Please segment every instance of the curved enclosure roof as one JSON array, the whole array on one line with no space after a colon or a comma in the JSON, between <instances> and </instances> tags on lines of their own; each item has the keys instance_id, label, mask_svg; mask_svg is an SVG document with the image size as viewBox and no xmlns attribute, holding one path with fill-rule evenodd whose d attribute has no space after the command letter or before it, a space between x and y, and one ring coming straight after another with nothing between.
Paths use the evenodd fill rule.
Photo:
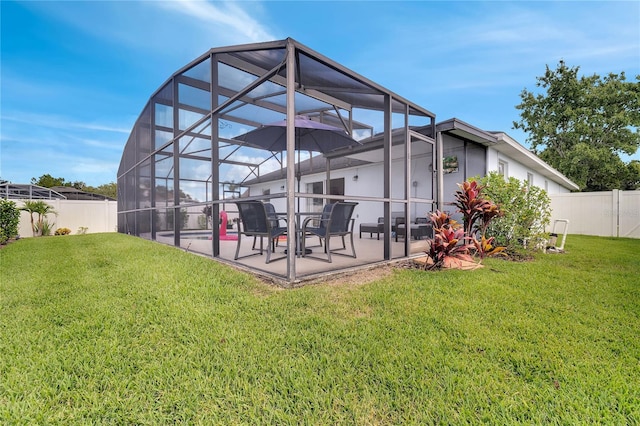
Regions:
<instances>
[{"instance_id":1,"label":"curved enclosure roof","mask_svg":"<svg viewBox=\"0 0 640 426\"><path fill-rule=\"evenodd\" d=\"M390 99L390 108L398 117L393 127L403 126L404 114L408 114L413 126L429 125L435 114L385 89L381 86L351 71L291 39L278 41L212 49L177 72L156 91L140 116L128 142L118 173L119 177L154 149L173 140L177 134L181 134L180 143L190 152L208 155L207 146L211 137L211 116L217 121L217 135L231 143L232 138L263 125L284 119L287 111L286 82L286 59L289 45L294 47L296 59L295 82L295 113L333 126L343 128L357 140L368 138L383 130L383 114L386 98ZM269 158L266 164L251 161L244 176L220 174L220 181L240 182L274 170L279 165ZM234 148L221 147L221 163L246 163L246 157L264 159L264 154L244 149L231 153ZM155 126L153 138L155 147L150 144L152 121ZM180 109L174 112L173 105L176 98Z\"/></svg>"}]
</instances>

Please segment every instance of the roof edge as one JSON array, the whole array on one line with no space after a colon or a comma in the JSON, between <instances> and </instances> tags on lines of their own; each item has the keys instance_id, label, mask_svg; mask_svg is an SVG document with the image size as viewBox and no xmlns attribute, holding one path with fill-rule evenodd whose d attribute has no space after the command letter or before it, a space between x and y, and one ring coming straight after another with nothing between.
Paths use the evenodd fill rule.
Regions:
<instances>
[{"instance_id":1,"label":"roof edge","mask_svg":"<svg viewBox=\"0 0 640 426\"><path fill-rule=\"evenodd\" d=\"M579 191L580 187L575 183L559 171L544 161L522 145L506 133L504 132L492 132L495 136L498 143L495 147L500 152L500 145L506 145L511 148L528 157L530 161L534 162L538 166L542 168L547 172L545 175L551 178L558 183L572 190Z\"/></svg>"}]
</instances>

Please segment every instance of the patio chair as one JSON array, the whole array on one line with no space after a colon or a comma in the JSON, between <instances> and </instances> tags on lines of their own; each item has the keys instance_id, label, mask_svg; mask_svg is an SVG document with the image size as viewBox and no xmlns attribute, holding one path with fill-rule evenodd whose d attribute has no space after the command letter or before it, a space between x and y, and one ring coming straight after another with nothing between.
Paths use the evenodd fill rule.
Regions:
<instances>
[{"instance_id":1,"label":"patio chair","mask_svg":"<svg viewBox=\"0 0 640 426\"><path fill-rule=\"evenodd\" d=\"M260 245L259 254L263 254L263 238L266 237L268 241L266 263L270 263L271 259L272 249L274 240L287 232L287 227L278 227L278 221L270 219L264 204L259 201L236 201L240 218L240 222L238 230L238 242L234 260L238 260L242 236L247 236L260 237ZM242 257L247 257L259 253L253 253Z\"/></svg>"},{"instance_id":2,"label":"patio chair","mask_svg":"<svg viewBox=\"0 0 640 426\"><path fill-rule=\"evenodd\" d=\"M312 218L307 219L303 224L301 231L303 236L302 241L302 253L306 253L305 240L304 236L308 234L317 236L324 242L325 252L328 255L326 261L332 262L331 256L333 251L330 247L330 241L332 236L341 236L343 248L337 250L346 250L345 236L349 234L352 250L352 255L338 253L334 253L356 258L353 236L354 219L352 219L353 211L358 203L352 202L338 202L333 204L328 204L323 211L323 215L319 220L318 226L313 226ZM307 258L312 256L304 255Z\"/></svg>"},{"instance_id":3,"label":"patio chair","mask_svg":"<svg viewBox=\"0 0 640 426\"><path fill-rule=\"evenodd\" d=\"M286 219L283 217L279 217L276 213L274 205L270 203L263 203L267 214L267 217L270 222L272 228L277 228L281 226L279 226L280 220L284 220L285 224L284 228L286 228ZM272 252L275 251L275 247L278 246L279 238L274 238L272 241ZM252 248L255 250L257 240L257 236L254 237Z\"/></svg>"}]
</instances>

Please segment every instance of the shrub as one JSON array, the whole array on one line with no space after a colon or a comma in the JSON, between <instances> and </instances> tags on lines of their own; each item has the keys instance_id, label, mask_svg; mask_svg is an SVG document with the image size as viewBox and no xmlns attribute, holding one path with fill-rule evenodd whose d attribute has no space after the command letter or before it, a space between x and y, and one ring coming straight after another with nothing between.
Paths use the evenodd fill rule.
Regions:
<instances>
[{"instance_id":1,"label":"shrub","mask_svg":"<svg viewBox=\"0 0 640 426\"><path fill-rule=\"evenodd\" d=\"M459 260L472 261L471 254L475 253L480 259L480 263L486 256L504 255L505 247L497 245L494 237L486 238L486 232L494 218L500 217L502 213L499 207L493 202L485 198L482 194L484 187L475 181L467 181L457 185L461 188L456 192L454 205L463 216L463 227L459 224L446 213L439 211L434 212L430 216L434 231L434 238L429 240L429 250L426 255L433 261L431 265L426 265L426 269L436 269L449 266L454 262L461 262Z\"/></svg>"},{"instance_id":2,"label":"shrub","mask_svg":"<svg viewBox=\"0 0 640 426\"><path fill-rule=\"evenodd\" d=\"M466 181L458 185L461 189L456 191L454 204L463 216L464 230L468 236L475 235L482 227L481 222L485 212L492 209L492 203L481 196L483 186L474 181Z\"/></svg>"},{"instance_id":3,"label":"shrub","mask_svg":"<svg viewBox=\"0 0 640 426\"><path fill-rule=\"evenodd\" d=\"M68 228L59 228L55 231L55 235L69 235L71 232L72 231Z\"/></svg>"},{"instance_id":4,"label":"shrub","mask_svg":"<svg viewBox=\"0 0 640 426\"><path fill-rule=\"evenodd\" d=\"M463 219L465 232L471 241L475 253L482 261L485 257L504 254L505 247L496 245L494 237L486 238L487 230L494 218L500 217L502 213L498 205L483 196L484 185L480 185L475 181L466 181L458 185L461 189L456 191L454 204L463 215Z\"/></svg>"},{"instance_id":5,"label":"shrub","mask_svg":"<svg viewBox=\"0 0 640 426\"><path fill-rule=\"evenodd\" d=\"M500 217L496 217L487 228L487 234L495 237L495 242L499 245L506 246L508 252L513 253L523 249L534 250L543 245L548 238L545 228L549 225L551 213L550 200L546 192L542 189L512 177L507 179L495 172L492 172L484 178L474 178L484 187L483 194L498 205L502 213Z\"/></svg>"},{"instance_id":6,"label":"shrub","mask_svg":"<svg viewBox=\"0 0 640 426\"><path fill-rule=\"evenodd\" d=\"M38 222L35 226L35 230L38 236L51 236L52 233L55 226L55 223L50 221L46 219L43 219L38 221Z\"/></svg>"},{"instance_id":7,"label":"shrub","mask_svg":"<svg viewBox=\"0 0 640 426\"><path fill-rule=\"evenodd\" d=\"M17 236L20 213L15 203L15 202L3 199L0 199L0 244L5 244L8 240Z\"/></svg>"},{"instance_id":8,"label":"shrub","mask_svg":"<svg viewBox=\"0 0 640 426\"><path fill-rule=\"evenodd\" d=\"M469 251L474 245L467 243L470 239L460 225L449 217L447 213L436 211L430 215L434 231L434 238L430 240L428 256L433 263L425 265L426 269L439 269L443 267L451 266L452 263L462 261L472 261Z\"/></svg>"}]
</instances>

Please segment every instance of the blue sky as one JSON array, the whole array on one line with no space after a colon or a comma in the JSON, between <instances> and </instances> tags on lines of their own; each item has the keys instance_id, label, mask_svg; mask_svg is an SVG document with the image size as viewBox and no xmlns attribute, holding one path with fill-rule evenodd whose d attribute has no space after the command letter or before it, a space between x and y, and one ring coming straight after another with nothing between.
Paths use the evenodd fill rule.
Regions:
<instances>
[{"instance_id":1,"label":"blue sky","mask_svg":"<svg viewBox=\"0 0 640 426\"><path fill-rule=\"evenodd\" d=\"M534 90L536 76L543 75L546 64L554 69L561 58L570 66L579 66L582 74L626 73L629 81L640 73L640 2L512 2L412 1L408 2L252 1L226 2L187 1L68 1L16 2L0 0L1 31L0 120L0 178L23 184L43 174L96 185L115 181L121 154L131 128L151 94L174 72L212 47L282 39L290 37L437 114L438 122L455 116L485 130L503 130L526 146L526 134L512 129L522 89Z\"/></svg>"}]
</instances>

